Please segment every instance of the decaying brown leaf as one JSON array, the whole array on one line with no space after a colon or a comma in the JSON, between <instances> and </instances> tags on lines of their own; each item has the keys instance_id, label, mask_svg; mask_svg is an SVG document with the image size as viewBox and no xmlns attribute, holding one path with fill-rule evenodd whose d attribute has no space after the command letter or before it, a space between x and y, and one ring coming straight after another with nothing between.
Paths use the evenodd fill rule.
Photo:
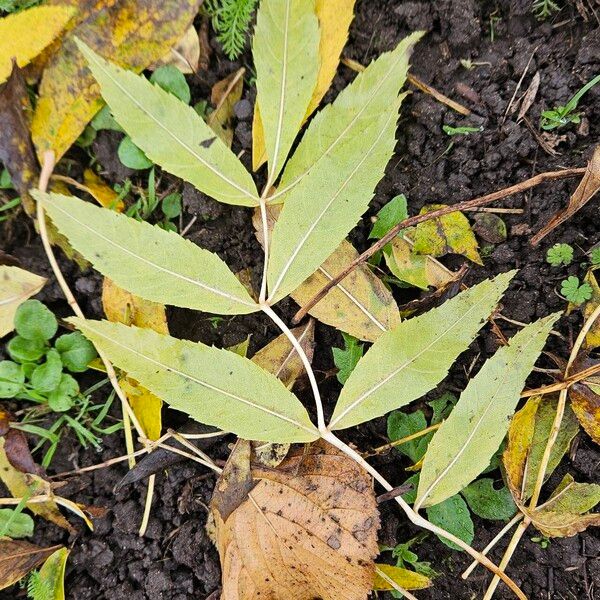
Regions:
<instances>
[{"instance_id":1,"label":"decaying brown leaf","mask_svg":"<svg viewBox=\"0 0 600 600\"><path fill-rule=\"evenodd\" d=\"M524 95L522 100L517 118L517 121L520 121L527 113L535 100L540 84L541 79L540 72L536 71L527 90Z\"/></svg>"},{"instance_id":2,"label":"decaying brown leaf","mask_svg":"<svg viewBox=\"0 0 600 600\"><path fill-rule=\"evenodd\" d=\"M181 38L156 64L151 67L151 71L160 66L169 65L176 66L183 74L192 74L197 72L200 60L201 51L199 35L194 27L190 26Z\"/></svg>"},{"instance_id":3,"label":"decaying brown leaf","mask_svg":"<svg viewBox=\"0 0 600 600\"><path fill-rule=\"evenodd\" d=\"M554 215L550 220L531 240L531 244L535 246L546 236L557 227L571 217L591 200L594 195L600 190L600 146L597 146L587 166L587 169L580 183L571 197L567 208L561 210Z\"/></svg>"},{"instance_id":4,"label":"decaying brown leaf","mask_svg":"<svg viewBox=\"0 0 600 600\"><path fill-rule=\"evenodd\" d=\"M241 68L224 79L216 83L213 87L211 93L211 102L215 108L208 118L207 123L229 148L233 140L233 132L234 106L241 99L243 91L243 85L245 69Z\"/></svg>"},{"instance_id":5,"label":"decaying brown leaf","mask_svg":"<svg viewBox=\"0 0 600 600\"><path fill-rule=\"evenodd\" d=\"M11 540L7 538L5 539L0 539L0 589L6 589L17 582L42 563L55 551L62 546L55 546L47 548L43 548L29 542L21 540Z\"/></svg>"},{"instance_id":6,"label":"decaying brown leaf","mask_svg":"<svg viewBox=\"0 0 600 600\"><path fill-rule=\"evenodd\" d=\"M66 34L60 47L50 60L43 74L39 90L39 98L32 122L32 136L39 157L47 150L53 150L59 159L78 137L88 122L103 105L97 85L75 43L75 37L79 38L104 57L136 71L140 71L158 60L172 47L176 44L191 23L199 8L200 0L147 0L142 3L132 0L87 0L83 3L59 0L64 4L75 4L80 10L77 25Z\"/></svg>"},{"instance_id":7,"label":"decaying brown leaf","mask_svg":"<svg viewBox=\"0 0 600 600\"><path fill-rule=\"evenodd\" d=\"M320 301L308 313L318 320L365 341L374 341L385 331L392 328L400 322L400 316L397 305L392 294L368 266L361 264L339 283ZM304 283L291 293L291 297L301 306L313 298L317 292L358 256L358 252L348 241L344 241L328 259ZM273 225L281 208L272 205L268 207L269 227ZM260 213L255 211L253 222L258 240L262 240Z\"/></svg>"},{"instance_id":8,"label":"decaying brown leaf","mask_svg":"<svg viewBox=\"0 0 600 600\"><path fill-rule=\"evenodd\" d=\"M365 600L372 588L375 572L373 560L378 551L377 542L378 517L375 498L370 478L356 463L325 442L321 440L309 446L295 446L278 469L255 467L251 470L252 486L248 493L238 495L238 506L223 511L219 501L211 502L211 513L215 519L217 544L220 554L223 576L222 600L241 600L267 598L293 598L297 600ZM240 463L236 461L234 469L239 469L235 480L242 482L241 490L250 487L247 473L240 472ZM222 476L227 477L229 462Z\"/></svg>"},{"instance_id":9,"label":"decaying brown leaf","mask_svg":"<svg viewBox=\"0 0 600 600\"><path fill-rule=\"evenodd\" d=\"M576 383L569 389L569 396L572 408L583 428L596 443L600 445L600 396L592 387L582 383Z\"/></svg>"},{"instance_id":10,"label":"decaying brown leaf","mask_svg":"<svg viewBox=\"0 0 600 600\"><path fill-rule=\"evenodd\" d=\"M0 161L7 169L18 192L21 197L23 206L29 215L33 215L35 208L34 203L27 191L36 183L39 173L39 169L30 136L31 106L24 77L18 66L14 64L11 74L6 83L0 84Z\"/></svg>"}]
</instances>

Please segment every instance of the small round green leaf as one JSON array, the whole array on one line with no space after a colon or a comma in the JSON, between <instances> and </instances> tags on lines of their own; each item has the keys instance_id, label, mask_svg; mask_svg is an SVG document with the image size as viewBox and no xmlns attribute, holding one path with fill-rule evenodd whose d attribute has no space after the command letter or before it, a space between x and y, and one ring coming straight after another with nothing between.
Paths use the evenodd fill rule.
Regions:
<instances>
[{"instance_id":1,"label":"small round green leaf","mask_svg":"<svg viewBox=\"0 0 600 600\"><path fill-rule=\"evenodd\" d=\"M55 347L60 354L61 360L65 368L72 372L84 372L88 367L89 362L94 359L97 355L96 351L92 343L88 340L79 332L62 335L56 340Z\"/></svg>"},{"instance_id":2,"label":"small round green leaf","mask_svg":"<svg viewBox=\"0 0 600 600\"><path fill-rule=\"evenodd\" d=\"M191 100L191 94L189 86L184 76L179 69L171 65L167 65L157 68L150 78L151 82L158 85L164 90L172 94L185 103L189 104Z\"/></svg>"},{"instance_id":3,"label":"small round green leaf","mask_svg":"<svg viewBox=\"0 0 600 600\"><path fill-rule=\"evenodd\" d=\"M494 480L490 478L483 478L470 484L462 490L462 494L473 513L484 519L495 520L509 520L515 513L517 509L509 490L504 486L498 489L494 488Z\"/></svg>"},{"instance_id":4,"label":"small round green leaf","mask_svg":"<svg viewBox=\"0 0 600 600\"><path fill-rule=\"evenodd\" d=\"M37 361L45 354L47 347L44 341L40 339L27 339L17 334L7 345L7 350L11 358L16 361L22 363Z\"/></svg>"},{"instance_id":5,"label":"small round green leaf","mask_svg":"<svg viewBox=\"0 0 600 600\"><path fill-rule=\"evenodd\" d=\"M181 194L177 193L171 193L164 198L162 202L162 211L166 218L171 219L178 217L181 213L182 207L181 201L182 199Z\"/></svg>"},{"instance_id":6,"label":"small round green leaf","mask_svg":"<svg viewBox=\"0 0 600 600\"><path fill-rule=\"evenodd\" d=\"M39 301L30 299L21 304L16 312L14 322L15 328L18 334L26 339L43 341L51 339L55 335L58 328L58 324L56 319L52 312L43 304Z\"/></svg>"},{"instance_id":7,"label":"small round green leaf","mask_svg":"<svg viewBox=\"0 0 600 600\"><path fill-rule=\"evenodd\" d=\"M48 404L51 409L56 412L64 412L70 409L73 405L73 400L79 392L79 386L76 380L69 374L62 374L58 387L48 395Z\"/></svg>"},{"instance_id":8,"label":"small round green leaf","mask_svg":"<svg viewBox=\"0 0 600 600\"><path fill-rule=\"evenodd\" d=\"M61 380L62 368L62 363L59 352L54 349L50 349L46 356L46 362L36 367L31 376L31 384L36 391L41 393L45 393L53 391L58 387Z\"/></svg>"},{"instance_id":9,"label":"small round green leaf","mask_svg":"<svg viewBox=\"0 0 600 600\"><path fill-rule=\"evenodd\" d=\"M135 145L129 136L125 136L118 147L118 156L123 165L135 170L142 170L150 168L153 164L147 157L141 149Z\"/></svg>"},{"instance_id":10,"label":"small round green leaf","mask_svg":"<svg viewBox=\"0 0 600 600\"><path fill-rule=\"evenodd\" d=\"M4 361L0 361L0 398L13 398L20 392L24 383L24 375L19 364L6 360Z\"/></svg>"},{"instance_id":11,"label":"small round green leaf","mask_svg":"<svg viewBox=\"0 0 600 600\"><path fill-rule=\"evenodd\" d=\"M33 535L34 527L34 522L30 515L22 512L17 512L15 509L5 508L0 510L0 536L7 536L14 539L27 537Z\"/></svg>"}]
</instances>

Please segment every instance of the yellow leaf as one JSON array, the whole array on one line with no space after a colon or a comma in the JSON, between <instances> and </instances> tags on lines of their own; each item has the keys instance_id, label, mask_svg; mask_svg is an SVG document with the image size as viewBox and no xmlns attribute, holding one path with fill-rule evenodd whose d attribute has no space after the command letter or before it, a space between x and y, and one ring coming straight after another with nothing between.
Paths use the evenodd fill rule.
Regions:
<instances>
[{"instance_id":1,"label":"yellow leaf","mask_svg":"<svg viewBox=\"0 0 600 600\"><path fill-rule=\"evenodd\" d=\"M414 243L413 250L417 253L439 257L451 253L461 254L478 264L483 264L477 249L477 242L468 220L463 213L456 211L428 221L421 223L411 230L409 234ZM445 207L443 204L431 204L423 207L419 214L424 214Z\"/></svg>"},{"instance_id":2,"label":"yellow leaf","mask_svg":"<svg viewBox=\"0 0 600 600\"><path fill-rule=\"evenodd\" d=\"M5 82L12 70L12 60L15 59L19 67L25 66L56 38L69 20L75 13L74 8L62 6L38 6L0 19L0 83Z\"/></svg>"},{"instance_id":3,"label":"yellow leaf","mask_svg":"<svg viewBox=\"0 0 600 600\"><path fill-rule=\"evenodd\" d=\"M123 212L125 205L123 201L119 199L119 195L91 169L87 168L84 172L84 183L88 191L99 204L106 208L113 209L119 212Z\"/></svg>"},{"instance_id":4,"label":"yellow leaf","mask_svg":"<svg viewBox=\"0 0 600 600\"><path fill-rule=\"evenodd\" d=\"M66 548L61 548L57 550L46 559L39 572L40 578L51 592L51 600L65 600L64 583L66 564L70 551Z\"/></svg>"},{"instance_id":5,"label":"yellow leaf","mask_svg":"<svg viewBox=\"0 0 600 600\"><path fill-rule=\"evenodd\" d=\"M232 125L234 114L234 106L241 99L243 90L243 77L246 69L242 68L224 79L218 82L213 86L211 94L211 101L215 108L208 118L207 123L229 148L233 140L233 130Z\"/></svg>"},{"instance_id":6,"label":"yellow leaf","mask_svg":"<svg viewBox=\"0 0 600 600\"><path fill-rule=\"evenodd\" d=\"M0 438L0 479L14 498L20 498L38 493L44 493L38 486L43 482L39 478L33 475L27 474L15 469L9 461L4 450L4 438ZM51 501L46 502L27 504L27 508L33 513L71 532L75 532L73 528L60 511L56 503Z\"/></svg>"},{"instance_id":7,"label":"yellow leaf","mask_svg":"<svg viewBox=\"0 0 600 600\"><path fill-rule=\"evenodd\" d=\"M151 329L162 334L169 334L165 310L163 305L140 298L121 288L106 277L103 282L102 301L105 314L110 321ZM150 392L136 381L128 377L121 379L120 383L147 438L154 441L160 437L162 428L161 410L162 406L162 400Z\"/></svg>"},{"instance_id":8,"label":"yellow leaf","mask_svg":"<svg viewBox=\"0 0 600 600\"><path fill-rule=\"evenodd\" d=\"M175 67L185 74L190 74L195 73L198 69L201 53L200 40L196 29L191 25L186 31L182 37L157 63L151 67L151 71L160 66L171 65Z\"/></svg>"},{"instance_id":9,"label":"yellow leaf","mask_svg":"<svg viewBox=\"0 0 600 600\"><path fill-rule=\"evenodd\" d=\"M585 319L588 319L600 303L600 288L593 271L591 269L584 279L592 288L592 298L586 302L583 311ZM600 321L597 319L592 326L585 338L585 347L592 349L600 347Z\"/></svg>"},{"instance_id":10,"label":"yellow leaf","mask_svg":"<svg viewBox=\"0 0 600 600\"><path fill-rule=\"evenodd\" d=\"M26 300L40 291L46 282L46 279L17 267L9 266L0 266L0 338L11 332L14 328L14 318L17 308Z\"/></svg>"},{"instance_id":11,"label":"yellow leaf","mask_svg":"<svg viewBox=\"0 0 600 600\"><path fill-rule=\"evenodd\" d=\"M319 51L320 65L315 88L304 119L304 123L318 106L329 88L337 70L341 53L347 41L349 27L352 20L355 0L316 0L315 9L321 33ZM256 104L253 122L253 145L252 164L255 171L266 161L266 150L262 123L257 105Z\"/></svg>"},{"instance_id":12,"label":"yellow leaf","mask_svg":"<svg viewBox=\"0 0 600 600\"><path fill-rule=\"evenodd\" d=\"M395 589L388 579L392 581L402 588L408 590L415 590L426 589L432 585L431 580L424 575L399 567L391 565L376 563L376 572L373 586L373 590L378 591L389 591Z\"/></svg>"},{"instance_id":13,"label":"yellow leaf","mask_svg":"<svg viewBox=\"0 0 600 600\"><path fill-rule=\"evenodd\" d=\"M135 0L110 0L106 2L92 2L96 7L85 14L90 2L84 3L83 19L66 35L60 48L47 65L40 84L38 101L32 122L32 137L39 157L47 150L54 150L58 160L78 137L88 122L104 104L100 96L98 87L75 43L75 37L80 38L105 58L138 72L161 58L181 37L190 24L197 12L201 0L147 0L142 3Z\"/></svg>"},{"instance_id":14,"label":"yellow leaf","mask_svg":"<svg viewBox=\"0 0 600 600\"><path fill-rule=\"evenodd\" d=\"M571 402L571 406L581 425L591 438L598 444L600 444L600 396L595 390L596 386L589 386L582 383L577 383L569 388L569 397Z\"/></svg>"}]
</instances>

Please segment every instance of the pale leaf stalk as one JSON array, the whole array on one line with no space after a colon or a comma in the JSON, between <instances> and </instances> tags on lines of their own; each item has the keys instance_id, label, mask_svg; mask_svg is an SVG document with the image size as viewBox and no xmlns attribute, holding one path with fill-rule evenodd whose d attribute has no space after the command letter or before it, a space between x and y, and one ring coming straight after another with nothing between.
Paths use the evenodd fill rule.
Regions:
<instances>
[{"instance_id":1,"label":"pale leaf stalk","mask_svg":"<svg viewBox=\"0 0 600 600\"><path fill-rule=\"evenodd\" d=\"M376 568L376 572L379 577L384 580L395 590L399 592L406 598L409 600L418 600L417 598L405 589L403 588L379 568Z\"/></svg>"},{"instance_id":2,"label":"pale leaf stalk","mask_svg":"<svg viewBox=\"0 0 600 600\"><path fill-rule=\"evenodd\" d=\"M523 518L523 514L517 511L517 514L507 523L481 552L486 557L489 553L503 537L507 534L509 530ZM474 560L467 569L463 572L461 576L463 579L467 579L478 565L478 561Z\"/></svg>"},{"instance_id":3,"label":"pale leaf stalk","mask_svg":"<svg viewBox=\"0 0 600 600\"><path fill-rule=\"evenodd\" d=\"M151 512L152 501L154 492L156 474L151 474L148 479L148 486L146 496L142 521L140 525L139 532L139 536L142 537L145 535L148 525Z\"/></svg>"},{"instance_id":4,"label":"pale leaf stalk","mask_svg":"<svg viewBox=\"0 0 600 600\"><path fill-rule=\"evenodd\" d=\"M264 257L261 284L260 288L259 301L262 304L266 303L267 295L267 281L268 263L270 251L270 245L268 221L266 201L266 197L269 187L265 187L264 191L260 198L260 210L262 226L263 244Z\"/></svg>"}]
</instances>

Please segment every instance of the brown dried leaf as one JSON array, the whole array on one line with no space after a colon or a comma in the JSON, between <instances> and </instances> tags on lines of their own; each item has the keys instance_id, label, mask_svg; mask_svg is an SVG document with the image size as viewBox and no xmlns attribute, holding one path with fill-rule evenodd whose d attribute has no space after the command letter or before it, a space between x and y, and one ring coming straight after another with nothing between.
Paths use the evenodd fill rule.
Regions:
<instances>
[{"instance_id":1,"label":"brown dried leaf","mask_svg":"<svg viewBox=\"0 0 600 600\"><path fill-rule=\"evenodd\" d=\"M10 78L0 86L0 161L7 169L18 192L22 199L23 207L30 216L34 213L35 205L28 192L37 180L39 174L39 170L29 132L31 120L31 106L24 77L18 66L14 63Z\"/></svg>"},{"instance_id":2,"label":"brown dried leaf","mask_svg":"<svg viewBox=\"0 0 600 600\"><path fill-rule=\"evenodd\" d=\"M582 383L576 383L569 389L569 397L571 401L571 406L581 425L591 438L598 444L600 444L600 396L593 389Z\"/></svg>"},{"instance_id":3,"label":"brown dried leaf","mask_svg":"<svg viewBox=\"0 0 600 600\"><path fill-rule=\"evenodd\" d=\"M9 587L17 582L46 560L45 559L62 546L55 546L48 548L43 548L25 541L20 540L0 539L0 590L5 589Z\"/></svg>"},{"instance_id":4,"label":"brown dried leaf","mask_svg":"<svg viewBox=\"0 0 600 600\"><path fill-rule=\"evenodd\" d=\"M228 147L231 147L234 132L233 130L234 108L235 104L241 99L243 91L243 80L245 69L240 67L240 69L214 85L211 92L211 102L215 107L214 111L208 116L207 123Z\"/></svg>"},{"instance_id":5,"label":"brown dried leaf","mask_svg":"<svg viewBox=\"0 0 600 600\"><path fill-rule=\"evenodd\" d=\"M368 266L361 264L328 293L325 297L310 310L309 314L318 320L365 341L374 341L385 331L391 329L400 322L400 314L392 294ZM330 257L320 266L318 270L291 294L292 298L301 306L309 301L328 282L358 256L358 252L348 241L344 241ZM255 211L253 219L257 237L260 242L262 237L259 211ZM281 206L268 206L270 226L274 223Z\"/></svg>"},{"instance_id":6,"label":"brown dried leaf","mask_svg":"<svg viewBox=\"0 0 600 600\"><path fill-rule=\"evenodd\" d=\"M229 516L223 517L216 506L211 505L211 513L215 519L217 544L220 553L223 576L222 600L243 600L263 598L293 598L297 600L365 600L372 587L375 571L373 558L377 553L378 515L370 478L356 463L325 442L321 440L307 447L296 446L278 469L253 468L252 475L254 486L248 496Z\"/></svg>"},{"instance_id":7,"label":"brown dried leaf","mask_svg":"<svg viewBox=\"0 0 600 600\"><path fill-rule=\"evenodd\" d=\"M168 49L174 46L191 23L199 8L200 0L146 0L142 3L135 0L87 0L82 5L77 25L64 38L62 44L45 69L39 88L39 98L32 122L32 136L39 157L47 150L54 150L57 158L61 157L75 141L89 121L104 104L100 96L99 89L75 43L75 37L80 38L93 49L109 60L139 72L162 57ZM66 3L80 5L70 0Z\"/></svg>"},{"instance_id":8,"label":"brown dried leaf","mask_svg":"<svg viewBox=\"0 0 600 600\"><path fill-rule=\"evenodd\" d=\"M523 97L517 119L518 122L526 115L536 98L540 83L541 79L539 70L537 71L533 77L529 86Z\"/></svg>"},{"instance_id":9,"label":"brown dried leaf","mask_svg":"<svg viewBox=\"0 0 600 600\"><path fill-rule=\"evenodd\" d=\"M567 208L556 213L550 220L531 240L531 244L535 246L546 236L557 227L571 217L591 200L591 199L600 189L600 146L597 146L587 166L587 169L580 183L571 197Z\"/></svg>"}]
</instances>

